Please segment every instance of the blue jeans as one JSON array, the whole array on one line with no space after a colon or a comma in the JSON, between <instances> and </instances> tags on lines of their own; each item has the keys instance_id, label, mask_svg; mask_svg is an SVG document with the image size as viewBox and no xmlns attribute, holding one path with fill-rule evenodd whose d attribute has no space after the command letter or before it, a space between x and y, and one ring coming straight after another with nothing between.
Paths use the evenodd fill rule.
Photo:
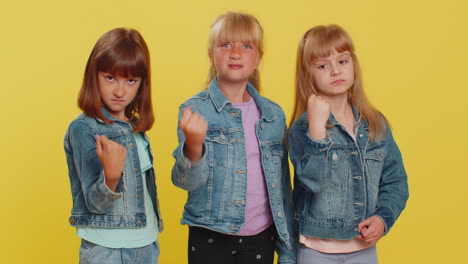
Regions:
<instances>
[{"instance_id":1,"label":"blue jeans","mask_svg":"<svg viewBox=\"0 0 468 264\"><path fill-rule=\"evenodd\" d=\"M362 250L354 252L349 253L333 254L322 253L313 249L306 247L302 244L300 244L298 250L297 264L376 264L378 263L375 245L369 248Z\"/></svg>"},{"instance_id":2,"label":"blue jeans","mask_svg":"<svg viewBox=\"0 0 468 264\"><path fill-rule=\"evenodd\" d=\"M114 264L157 264L160 251L158 242L156 241L151 244L150 245L138 248L111 248L103 247L82 239L80 250L80 264L107 264L105 263Z\"/></svg>"}]
</instances>

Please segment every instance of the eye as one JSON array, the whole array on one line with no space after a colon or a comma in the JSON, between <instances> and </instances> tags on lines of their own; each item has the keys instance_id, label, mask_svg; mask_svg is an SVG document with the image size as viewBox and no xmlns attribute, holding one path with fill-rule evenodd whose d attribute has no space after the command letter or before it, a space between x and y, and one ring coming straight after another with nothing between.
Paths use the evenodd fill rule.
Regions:
<instances>
[{"instance_id":1,"label":"eye","mask_svg":"<svg viewBox=\"0 0 468 264\"><path fill-rule=\"evenodd\" d=\"M135 78L131 79L128 79L128 83L132 85L137 83L139 80L140 79L136 79Z\"/></svg>"},{"instance_id":2,"label":"eye","mask_svg":"<svg viewBox=\"0 0 468 264\"><path fill-rule=\"evenodd\" d=\"M339 62L340 64L344 64L348 63L348 60L340 60Z\"/></svg>"},{"instance_id":3,"label":"eye","mask_svg":"<svg viewBox=\"0 0 468 264\"><path fill-rule=\"evenodd\" d=\"M220 47L226 48L231 47L231 44L229 43L224 43L220 45L222 46Z\"/></svg>"},{"instance_id":4,"label":"eye","mask_svg":"<svg viewBox=\"0 0 468 264\"><path fill-rule=\"evenodd\" d=\"M252 49L252 45L248 44L245 44L241 47L244 49Z\"/></svg>"},{"instance_id":5,"label":"eye","mask_svg":"<svg viewBox=\"0 0 468 264\"><path fill-rule=\"evenodd\" d=\"M114 77L111 75L105 75L104 78L108 81L114 81Z\"/></svg>"},{"instance_id":6,"label":"eye","mask_svg":"<svg viewBox=\"0 0 468 264\"><path fill-rule=\"evenodd\" d=\"M326 64L320 64L316 67L319 69L325 69L329 66Z\"/></svg>"}]
</instances>

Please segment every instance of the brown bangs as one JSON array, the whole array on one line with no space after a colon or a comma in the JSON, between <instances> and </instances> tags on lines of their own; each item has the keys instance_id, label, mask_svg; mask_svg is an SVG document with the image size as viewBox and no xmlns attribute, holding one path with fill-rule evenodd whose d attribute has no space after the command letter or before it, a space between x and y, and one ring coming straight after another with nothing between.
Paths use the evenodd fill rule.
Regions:
<instances>
[{"instance_id":1,"label":"brown bangs","mask_svg":"<svg viewBox=\"0 0 468 264\"><path fill-rule=\"evenodd\" d=\"M149 130L154 122L154 117L151 100L151 81L150 56L146 43L138 31L134 29L116 28L107 32L99 38L91 53L86 66L84 77L78 100L78 105L87 116L100 119L109 124L113 122L105 117L100 109L104 106L100 96L98 78L98 72L104 72L116 76L120 76L125 78L134 77L142 78L142 80L137 94L131 103L125 108L125 115L132 120L136 120L134 127L134 131L145 131Z\"/></svg>"},{"instance_id":2,"label":"brown bangs","mask_svg":"<svg viewBox=\"0 0 468 264\"><path fill-rule=\"evenodd\" d=\"M123 41L114 47L110 49L103 55L101 59L97 64L97 71L105 72L116 76L129 77L137 77L146 78L148 66L147 63L148 60L145 56L142 51L135 42L129 41Z\"/></svg>"}]
</instances>

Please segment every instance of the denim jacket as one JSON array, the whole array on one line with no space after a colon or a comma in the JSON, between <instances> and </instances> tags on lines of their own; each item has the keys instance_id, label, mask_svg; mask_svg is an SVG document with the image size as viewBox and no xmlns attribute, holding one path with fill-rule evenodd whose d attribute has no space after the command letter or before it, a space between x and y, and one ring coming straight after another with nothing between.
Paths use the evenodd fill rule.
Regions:
<instances>
[{"instance_id":1,"label":"denim jacket","mask_svg":"<svg viewBox=\"0 0 468 264\"><path fill-rule=\"evenodd\" d=\"M172 181L176 186L188 191L188 199L184 209L182 224L202 227L226 234L236 234L244 224L247 184L247 164L244 141L244 131L242 125L241 110L233 107L231 102L222 93L215 78L210 84L208 89L192 97L181 105L179 110L179 121L183 109L191 105L193 111L198 112L208 123L208 127L201 160L193 163L186 158L183 153L185 138L183 132L178 128L179 145L172 154L176 160L172 172ZM247 84L247 90L259 108L261 116L256 125L256 133L260 148L262 169L264 173L274 222L279 238L276 242L276 249L279 255L279 263L296 263L296 243L297 237L294 222L291 188L287 150L284 139L286 135L285 115L280 107L273 102L259 95L253 85Z\"/></svg>"},{"instance_id":2,"label":"denim jacket","mask_svg":"<svg viewBox=\"0 0 468 264\"><path fill-rule=\"evenodd\" d=\"M362 118L356 129L356 141L351 137L343 126L337 122L332 113L329 118L326 138L322 140L316 140L311 137L308 131L307 113L303 113L291 126L288 140L291 159L295 169L295 185L293 197L295 203L299 225L299 233L309 237L336 239L352 239L358 235L358 223L371 216L376 216L383 220L386 235L404 208L408 197L407 177L400 152L393 138L389 127L382 141L369 142L368 124ZM356 122L360 114L353 108Z\"/></svg>"},{"instance_id":3,"label":"denim jacket","mask_svg":"<svg viewBox=\"0 0 468 264\"><path fill-rule=\"evenodd\" d=\"M73 203L72 211L69 221L72 226L87 227L122 228L138 228L146 226L146 218L144 204L144 194L139 157L136 143L132 133L132 126L128 123L114 118L104 109L102 109L103 115L114 122L110 124L106 124L100 119L88 117L84 114L79 115L70 125L65 136L64 145L68 167ZM126 160L120 181L115 192L109 189L105 183L104 171L96 153L96 135L104 135L109 139L114 141L127 148ZM158 220L159 231L162 232L162 223L158 203L154 169L152 168L146 171L146 178L147 186ZM151 149L149 150L151 162L153 162ZM145 140L149 141L148 137L144 135Z\"/></svg>"}]
</instances>

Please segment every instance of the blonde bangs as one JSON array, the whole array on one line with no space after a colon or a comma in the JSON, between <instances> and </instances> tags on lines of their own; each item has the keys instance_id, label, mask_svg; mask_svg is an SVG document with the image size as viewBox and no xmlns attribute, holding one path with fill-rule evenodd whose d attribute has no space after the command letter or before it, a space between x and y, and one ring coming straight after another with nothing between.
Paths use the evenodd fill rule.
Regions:
<instances>
[{"instance_id":1,"label":"blonde bangs","mask_svg":"<svg viewBox=\"0 0 468 264\"><path fill-rule=\"evenodd\" d=\"M260 26L258 21L253 16L246 14L234 12L228 12L218 18L212 26L209 42L211 51L216 43L230 42L237 41L248 43L254 43L261 55L263 52L263 30Z\"/></svg>"},{"instance_id":2,"label":"blonde bangs","mask_svg":"<svg viewBox=\"0 0 468 264\"><path fill-rule=\"evenodd\" d=\"M345 31L340 27L336 25L330 25L328 26L319 26L313 29L306 33L305 37L304 50L303 58L309 60L307 61L312 62L320 58L329 57L335 50L339 53L343 52L348 51L352 54L354 53L354 46L351 39Z\"/></svg>"},{"instance_id":3,"label":"blonde bangs","mask_svg":"<svg viewBox=\"0 0 468 264\"><path fill-rule=\"evenodd\" d=\"M245 43L254 44L261 58L264 50L263 45L263 30L257 19L251 15L240 12L230 11L218 17L212 25L209 37L209 42L208 53L211 63L208 78L208 84L217 76L217 72L213 62L213 50L215 46L220 43L233 42L237 42L237 41ZM260 92L260 78L258 69L256 69L249 78L249 82Z\"/></svg>"},{"instance_id":4,"label":"blonde bangs","mask_svg":"<svg viewBox=\"0 0 468 264\"><path fill-rule=\"evenodd\" d=\"M389 125L384 116L371 104L366 95L362 86L362 78L360 66L357 58L352 40L345 30L337 25L323 25L314 27L305 33L300 43L297 54L296 67L295 101L290 126L303 112L307 110L307 103L308 99L311 94L319 94L314 84L313 74L311 73L312 63L318 59L328 57L335 51L339 53L348 51L353 59L354 75L354 83L348 93L349 99L352 104L357 107L360 114L360 118L364 118L368 124L370 137L370 141L377 141L383 138Z\"/></svg>"}]
</instances>

